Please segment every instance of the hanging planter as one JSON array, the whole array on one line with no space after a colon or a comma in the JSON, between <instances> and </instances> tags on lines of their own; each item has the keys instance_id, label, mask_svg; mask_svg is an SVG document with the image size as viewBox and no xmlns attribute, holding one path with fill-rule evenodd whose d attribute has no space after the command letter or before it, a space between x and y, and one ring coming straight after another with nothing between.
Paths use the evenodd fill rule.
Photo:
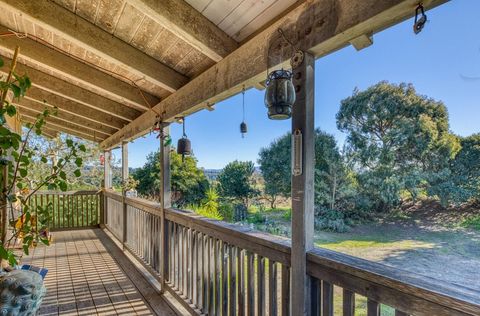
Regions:
<instances>
[{"instance_id":1,"label":"hanging planter","mask_svg":"<svg viewBox=\"0 0 480 316\"><path fill-rule=\"evenodd\" d=\"M265 94L265 104L268 109L268 118L275 120L283 120L291 117L292 107L295 102L295 92L292 80L292 72L284 69L271 72L268 76L266 83L267 86Z\"/></svg>"},{"instance_id":2,"label":"hanging planter","mask_svg":"<svg viewBox=\"0 0 480 316\"><path fill-rule=\"evenodd\" d=\"M191 155L191 142L187 137L186 133L185 132L185 119L184 117L182 121L183 127L183 134L182 138L179 139L177 145L177 153L182 155L182 161L184 161L185 156Z\"/></svg>"},{"instance_id":3,"label":"hanging planter","mask_svg":"<svg viewBox=\"0 0 480 316\"><path fill-rule=\"evenodd\" d=\"M245 87L243 87L242 94L242 118L243 116L242 122L240 125L240 131L243 139L244 137L244 136L247 132L247 125L245 122Z\"/></svg>"}]
</instances>

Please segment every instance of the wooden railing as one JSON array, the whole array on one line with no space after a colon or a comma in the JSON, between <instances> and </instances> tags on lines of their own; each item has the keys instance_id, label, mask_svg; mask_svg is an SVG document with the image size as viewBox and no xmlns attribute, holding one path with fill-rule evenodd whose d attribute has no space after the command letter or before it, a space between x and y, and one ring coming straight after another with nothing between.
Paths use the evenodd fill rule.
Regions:
<instances>
[{"instance_id":1,"label":"wooden railing","mask_svg":"<svg viewBox=\"0 0 480 316\"><path fill-rule=\"evenodd\" d=\"M50 220L48 224L50 229L63 229L82 228L98 226L100 219L100 191L69 191L65 192L53 191L39 191L33 195L30 201L30 206L35 206L39 205L43 207L49 206L50 214Z\"/></svg>"},{"instance_id":2,"label":"wooden railing","mask_svg":"<svg viewBox=\"0 0 480 316\"><path fill-rule=\"evenodd\" d=\"M125 198L117 193L105 191L106 226L118 238L125 236L124 247L138 258L160 282L165 280L165 289L171 293L193 314L224 315L290 315L290 245L288 240L219 221L207 219L190 212L172 209L165 210L165 232L161 231L162 223L161 210L158 204L137 198ZM311 305L312 315L354 315L355 311L360 312L360 307L355 305L356 300L363 299L367 301L365 311L367 315L380 315L383 308L388 315L480 315L480 293L468 289L332 251L317 248L307 253L307 271L312 280ZM160 251L163 238L165 242L164 254ZM166 271L162 280L162 264ZM126 221L117 217L125 216Z\"/></svg>"}]
</instances>

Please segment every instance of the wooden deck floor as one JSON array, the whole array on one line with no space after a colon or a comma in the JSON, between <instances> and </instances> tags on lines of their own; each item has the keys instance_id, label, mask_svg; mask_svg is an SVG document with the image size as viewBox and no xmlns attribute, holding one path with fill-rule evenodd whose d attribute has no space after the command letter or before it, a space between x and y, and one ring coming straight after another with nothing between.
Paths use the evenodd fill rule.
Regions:
<instances>
[{"instance_id":1,"label":"wooden deck floor","mask_svg":"<svg viewBox=\"0 0 480 316\"><path fill-rule=\"evenodd\" d=\"M176 315L165 301L146 280L112 240L100 229L70 231L54 232L51 247L41 246L36 248L30 255L22 260L24 264L28 263L49 269L45 282L47 289L47 294L39 311L39 315Z\"/></svg>"}]
</instances>

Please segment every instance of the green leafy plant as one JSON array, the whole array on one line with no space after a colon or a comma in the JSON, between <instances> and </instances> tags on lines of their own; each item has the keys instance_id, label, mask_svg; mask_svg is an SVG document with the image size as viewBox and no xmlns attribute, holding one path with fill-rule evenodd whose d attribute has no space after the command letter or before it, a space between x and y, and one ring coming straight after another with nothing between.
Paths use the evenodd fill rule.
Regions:
<instances>
[{"instance_id":1,"label":"green leafy plant","mask_svg":"<svg viewBox=\"0 0 480 316\"><path fill-rule=\"evenodd\" d=\"M16 265L18 258L13 252L10 246L21 240L23 252L28 255L30 247L40 243L49 245L48 226L52 205L48 204L45 206L35 205L30 201L37 191L46 188L50 190L67 190L67 177L80 177L83 160L78 153L86 151L85 145L77 143L70 139L65 142L67 149L60 157L56 157L55 162L50 162L48 156L36 156L38 148L29 145L29 140L35 135L42 135L42 130L51 115L56 115L55 111L45 110L36 117L33 122L26 124L23 136L9 128L7 122L9 118L16 118L18 109L9 101L9 94L13 94L13 99L21 99L32 84L27 76L20 76L14 72L17 52L14 56L9 76L0 80L1 97L0 120L0 179L1 191L0 195L1 227L0 259L8 261L10 265ZM28 180L33 161L37 161L50 167L50 172L34 185ZM66 173L66 166L74 166L73 171ZM4 61L0 61L1 66Z\"/></svg>"}]
</instances>

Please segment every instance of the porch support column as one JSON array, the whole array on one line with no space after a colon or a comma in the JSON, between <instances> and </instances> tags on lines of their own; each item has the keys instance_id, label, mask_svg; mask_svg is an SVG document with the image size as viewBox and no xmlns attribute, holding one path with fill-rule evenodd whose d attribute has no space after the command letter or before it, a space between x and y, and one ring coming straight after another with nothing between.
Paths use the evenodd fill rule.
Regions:
<instances>
[{"instance_id":1,"label":"porch support column","mask_svg":"<svg viewBox=\"0 0 480 316\"><path fill-rule=\"evenodd\" d=\"M102 183L102 190L100 210L100 226L103 227L107 222L107 216L106 216L108 208L108 200L105 194L106 190L111 188L111 166L110 162L111 152L109 151L104 151L103 155L104 159L104 177Z\"/></svg>"},{"instance_id":2,"label":"porch support column","mask_svg":"<svg viewBox=\"0 0 480 316\"><path fill-rule=\"evenodd\" d=\"M168 274L168 238L169 240L167 223L165 217L165 209L171 208L171 194L170 187L171 189L170 170L170 145L166 145L165 139L169 134L169 127L163 127L163 137L160 137L160 147L159 151L160 157L160 192L161 216L161 222L160 249L159 253L160 259L161 291L164 292Z\"/></svg>"},{"instance_id":3,"label":"porch support column","mask_svg":"<svg viewBox=\"0 0 480 316\"><path fill-rule=\"evenodd\" d=\"M129 177L128 162L128 142L122 142L122 186L124 186ZM126 195L126 191L123 187L122 189L123 203L123 230L122 243L124 248L125 248L125 244L127 240L127 205L125 199Z\"/></svg>"},{"instance_id":4,"label":"porch support column","mask_svg":"<svg viewBox=\"0 0 480 316\"><path fill-rule=\"evenodd\" d=\"M292 237L291 266L292 272L291 303L292 315L311 315L310 305L310 280L306 272L306 253L313 248L314 212L314 145L315 141L314 120L314 57L306 52L304 62L293 70L293 82L296 92L296 101L293 107L292 118L292 135L301 133L301 146L292 146L292 162L295 157L301 157L302 172L296 176L292 171Z\"/></svg>"}]
</instances>

